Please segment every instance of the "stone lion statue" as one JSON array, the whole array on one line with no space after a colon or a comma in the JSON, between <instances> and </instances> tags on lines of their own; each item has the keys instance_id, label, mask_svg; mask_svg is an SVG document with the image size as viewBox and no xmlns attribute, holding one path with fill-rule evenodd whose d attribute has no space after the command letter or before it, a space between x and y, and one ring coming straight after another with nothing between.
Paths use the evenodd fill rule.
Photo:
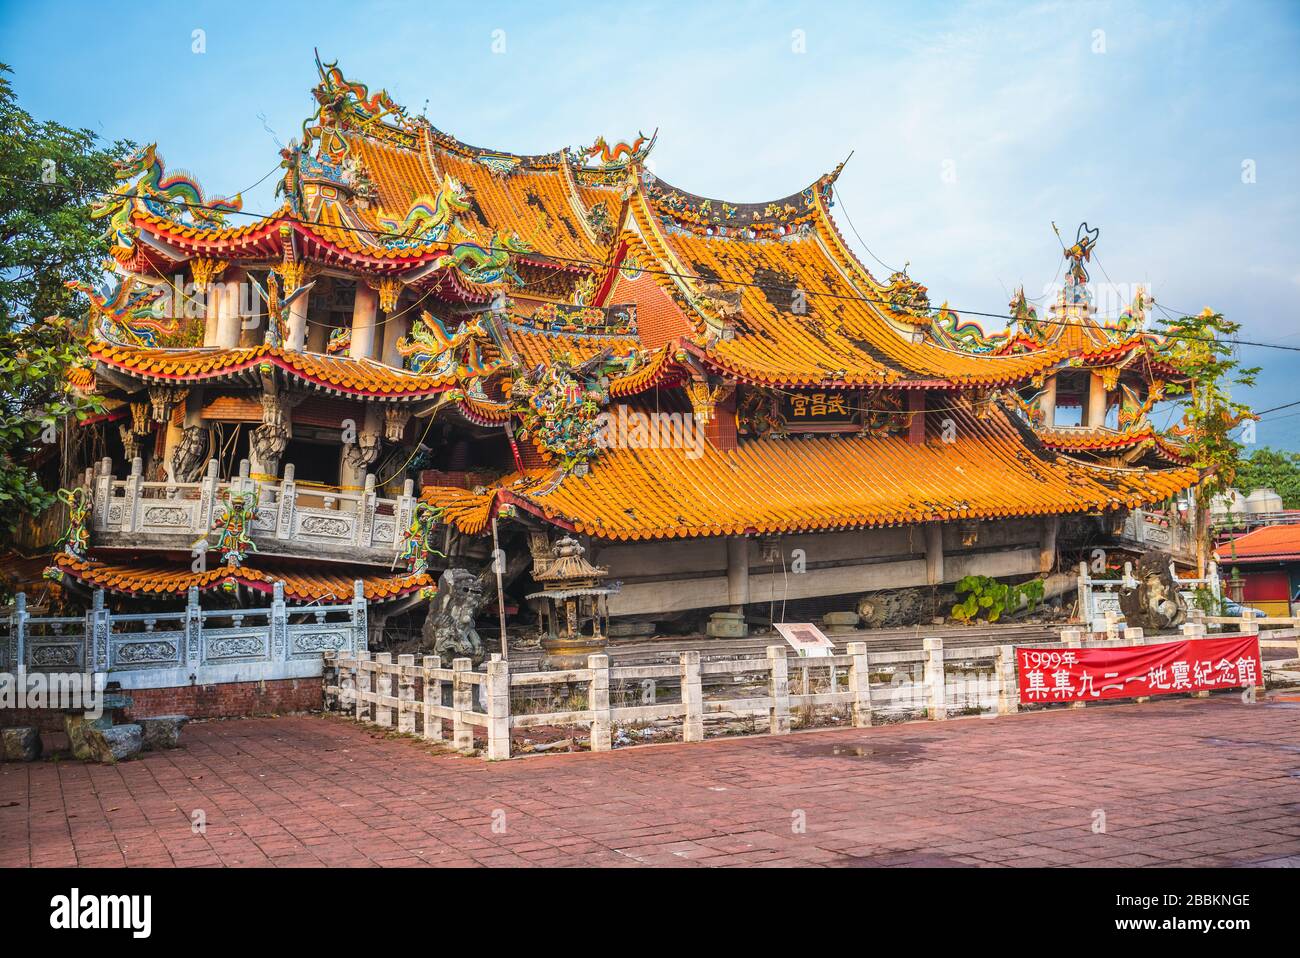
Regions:
<instances>
[{"instance_id":1,"label":"stone lion statue","mask_svg":"<svg viewBox=\"0 0 1300 958\"><path fill-rule=\"evenodd\" d=\"M485 599L479 577L464 569L447 569L440 576L437 593L430 599L428 613L422 629L422 645L446 660L469 656L477 666L485 656L481 640L475 628L475 618Z\"/></svg>"},{"instance_id":2,"label":"stone lion statue","mask_svg":"<svg viewBox=\"0 0 1300 958\"><path fill-rule=\"evenodd\" d=\"M1119 594L1119 601L1127 626L1154 632L1166 631L1177 628L1187 620L1187 609L1170 569L1170 557L1166 554L1153 551L1144 554L1137 562L1133 573L1137 583L1136 588L1124 588Z\"/></svg>"}]
</instances>

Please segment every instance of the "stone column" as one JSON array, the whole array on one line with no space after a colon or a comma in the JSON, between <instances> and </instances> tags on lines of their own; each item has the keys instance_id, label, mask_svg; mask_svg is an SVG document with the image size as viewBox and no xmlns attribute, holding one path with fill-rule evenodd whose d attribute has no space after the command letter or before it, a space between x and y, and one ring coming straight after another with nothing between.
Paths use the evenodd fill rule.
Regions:
<instances>
[{"instance_id":1,"label":"stone column","mask_svg":"<svg viewBox=\"0 0 1300 958\"><path fill-rule=\"evenodd\" d=\"M1054 424L1057 388L1056 375L1047 376L1039 405L1042 416L1042 425L1047 428L1051 428Z\"/></svg>"},{"instance_id":2,"label":"stone column","mask_svg":"<svg viewBox=\"0 0 1300 958\"><path fill-rule=\"evenodd\" d=\"M306 325L306 351L322 354L326 352L331 327L323 321L307 322L305 315L303 321Z\"/></svg>"},{"instance_id":3,"label":"stone column","mask_svg":"<svg viewBox=\"0 0 1300 958\"><path fill-rule=\"evenodd\" d=\"M230 266L224 272L216 289L220 301L216 335L216 345L222 348L230 349L239 348L243 318L240 312L240 288L244 279L244 270Z\"/></svg>"},{"instance_id":4,"label":"stone column","mask_svg":"<svg viewBox=\"0 0 1300 958\"><path fill-rule=\"evenodd\" d=\"M385 364L398 368L403 367L403 358L397 349L397 342L408 333L410 319L409 315L403 314L395 318L391 316L386 318L383 328L381 360Z\"/></svg>"},{"instance_id":5,"label":"stone column","mask_svg":"<svg viewBox=\"0 0 1300 958\"><path fill-rule=\"evenodd\" d=\"M748 549L748 540L743 536L730 536L727 540L727 565L728 599L732 612L743 613L744 607L750 600Z\"/></svg>"},{"instance_id":6,"label":"stone column","mask_svg":"<svg viewBox=\"0 0 1300 958\"><path fill-rule=\"evenodd\" d=\"M378 293L361 279L356 284L350 349L349 354L352 358L373 358L376 330L376 320L378 309Z\"/></svg>"},{"instance_id":7,"label":"stone column","mask_svg":"<svg viewBox=\"0 0 1300 958\"><path fill-rule=\"evenodd\" d=\"M347 491L358 491L364 487L368 468L377 460L381 447L382 423L382 411L377 404L371 403L366 408L363 420L358 426L356 442L346 443L341 447L340 479L339 485Z\"/></svg>"},{"instance_id":8,"label":"stone column","mask_svg":"<svg viewBox=\"0 0 1300 958\"><path fill-rule=\"evenodd\" d=\"M300 296L290 305L284 347L289 350L299 351L303 349L305 340L309 337L308 324L308 309L311 293L309 292ZM323 334L321 338L322 343L321 348L315 351L324 352L323 339Z\"/></svg>"},{"instance_id":9,"label":"stone column","mask_svg":"<svg viewBox=\"0 0 1300 958\"><path fill-rule=\"evenodd\" d=\"M1060 520L1060 516L1047 516L1042 519L1042 525L1040 533L1039 572L1050 573L1055 565L1056 557L1056 549Z\"/></svg>"},{"instance_id":10,"label":"stone column","mask_svg":"<svg viewBox=\"0 0 1300 958\"><path fill-rule=\"evenodd\" d=\"M210 284L206 291L202 294L205 305L204 314L205 318L204 339L202 344L206 347L217 346L219 337L219 324L221 297L217 288Z\"/></svg>"},{"instance_id":11,"label":"stone column","mask_svg":"<svg viewBox=\"0 0 1300 958\"><path fill-rule=\"evenodd\" d=\"M908 391L907 395L908 403L909 421L908 442L915 445L924 445L926 434L926 392L918 389Z\"/></svg>"},{"instance_id":12,"label":"stone column","mask_svg":"<svg viewBox=\"0 0 1300 958\"><path fill-rule=\"evenodd\" d=\"M938 522L929 522L924 525L925 554L926 564L926 577L928 585L938 585L944 581L944 556L942 534L942 525Z\"/></svg>"},{"instance_id":13,"label":"stone column","mask_svg":"<svg viewBox=\"0 0 1300 958\"><path fill-rule=\"evenodd\" d=\"M1096 427L1104 426L1106 417L1108 396L1101 373L1093 372L1090 377L1085 426Z\"/></svg>"}]
</instances>

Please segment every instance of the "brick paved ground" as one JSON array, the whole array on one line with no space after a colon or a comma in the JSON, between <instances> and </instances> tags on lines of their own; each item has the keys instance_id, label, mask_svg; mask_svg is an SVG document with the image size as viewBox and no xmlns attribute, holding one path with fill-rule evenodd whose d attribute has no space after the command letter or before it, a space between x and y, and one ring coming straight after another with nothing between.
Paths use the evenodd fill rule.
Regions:
<instances>
[{"instance_id":1,"label":"brick paved ground","mask_svg":"<svg viewBox=\"0 0 1300 958\"><path fill-rule=\"evenodd\" d=\"M338 718L301 717L194 724L184 731L185 748L108 768L65 761L0 765L0 865L671 865L876 864L1031 865L1300 865L1300 702L1276 701L1253 706L1226 696L1018 716L732 739L493 763L432 753L412 741L388 739ZM190 812L206 810L207 835L191 834ZM1104 834L1091 830L1097 810L1106 814ZM800 810L806 818L806 833L791 830Z\"/></svg>"}]
</instances>

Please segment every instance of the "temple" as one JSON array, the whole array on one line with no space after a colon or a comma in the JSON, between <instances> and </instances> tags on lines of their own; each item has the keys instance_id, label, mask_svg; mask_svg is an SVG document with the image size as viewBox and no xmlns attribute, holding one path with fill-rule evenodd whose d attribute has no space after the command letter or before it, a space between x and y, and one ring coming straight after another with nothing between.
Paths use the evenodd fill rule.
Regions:
<instances>
[{"instance_id":1,"label":"temple","mask_svg":"<svg viewBox=\"0 0 1300 958\"><path fill-rule=\"evenodd\" d=\"M1051 572L1065 548L1114 534L1135 509L1167 501L1198 481L1178 434L1161 434L1147 416L1178 375L1178 345L1146 330L1146 294L1116 321L1098 320L1086 284L1094 230L1065 250L1068 281L1041 317L1020 291L1010 305L1008 330L994 334L929 301L927 289L902 271L881 282L850 252L831 215L837 169L783 198L757 203L705 198L670 185L645 168L655 137L529 156L468 146L319 60L313 112L281 157L280 207L264 217L244 214L241 197L213 198L147 146L121 166L119 188L96 209L112 239L111 288L92 290L87 363L68 374L73 388L102 398L102 412L81 425L74 452L78 483L62 491L60 543L32 534L9 574L40 577L67 602L102 588L119 609L183 602L193 589L234 606L270 602L277 585L295 603L349 601L358 581L369 605L372 645L421 611L443 568L485 569L498 537L509 612L521 626L576 636L563 604L579 592L598 598L581 620L687 621L900 588L950 585L968 573L1017 578ZM560 542L584 564L572 585L554 571Z\"/></svg>"}]
</instances>

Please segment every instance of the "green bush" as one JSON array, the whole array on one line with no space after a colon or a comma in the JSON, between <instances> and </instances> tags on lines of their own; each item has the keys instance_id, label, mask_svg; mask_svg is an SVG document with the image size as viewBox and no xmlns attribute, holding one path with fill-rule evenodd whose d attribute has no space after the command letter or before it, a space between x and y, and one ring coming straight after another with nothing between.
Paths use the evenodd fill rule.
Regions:
<instances>
[{"instance_id":1,"label":"green bush","mask_svg":"<svg viewBox=\"0 0 1300 958\"><path fill-rule=\"evenodd\" d=\"M952 606L952 617L964 623L970 623L982 614L988 622L997 622L1005 612L1016 612L1024 601L1029 611L1034 610L1045 594L1043 580L1035 578L1018 585L1007 585L987 576L969 575L962 578L956 585L956 591L959 596L965 594L965 599Z\"/></svg>"}]
</instances>

